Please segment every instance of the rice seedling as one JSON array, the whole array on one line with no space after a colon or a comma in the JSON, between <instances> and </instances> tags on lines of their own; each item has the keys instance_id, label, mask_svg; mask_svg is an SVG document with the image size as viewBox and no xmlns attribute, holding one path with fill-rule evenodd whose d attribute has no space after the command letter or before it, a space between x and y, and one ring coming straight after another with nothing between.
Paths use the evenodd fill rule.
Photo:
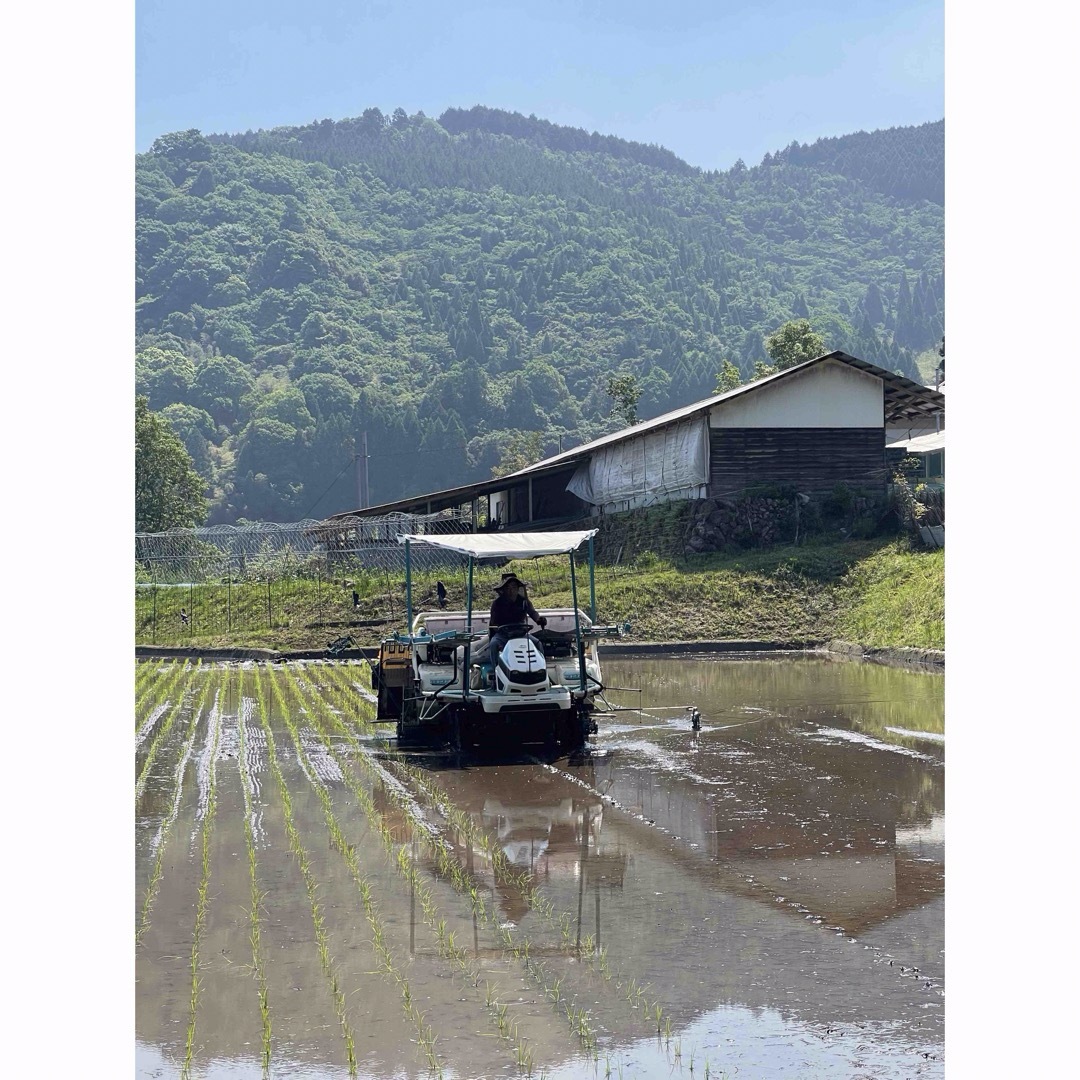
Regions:
<instances>
[{"instance_id":1,"label":"rice seedling","mask_svg":"<svg viewBox=\"0 0 1080 1080\"><path fill-rule=\"evenodd\" d=\"M188 1080L191 1074L199 995L201 984L199 976L199 948L209 905L209 888L211 868L210 843L216 808L216 758L221 729L216 723L210 722L208 737L211 741L210 764L207 809L201 824L201 871L191 952L191 995L184 1061L181 1070L182 1080ZM213 712L217 711L217 694Z\"/></svg>"},{"instance_id":2,"label":"rice seedling","mask_svg":"<svg viewBox=\"0 0 1080 1080\"><path fill-rule=\"evenodd\" d=\"M317 898L318 886L311 869L307 852L300 839L296 828L289 791L280 767L269 716L262 679L255 677L259 719L267 741L268 763L277 783L282 803L285 827L290 847L294 854L305 884L312 916L317 948L324 973L329 983L346 1048L350 1076L355 1076L357 1071L354 1036L348 1020L345 1001L329 951L327 934L321 907Z\"/></svg>"},{"instance_id":3,"label":"rice seedling","mask_svg":"<svg viewBox=\"0 0 1080 1080\"><path fill-rule=\"evenodd\" d=\"M135 700L136 728L138 726L139 716L155 687L160 677L157 665L152 663L142 664L136 664L136 677L134 690ZM176 663L172 662L169 666L170 670Z\"/></svg>"},{"instance_id":4,"label":"rice seedling","mask_svg":"<svg viewBox=\"0 0 1080 1080\"><path fill-rule=\"evenodd\" d=\"M138 725L138 718L148 703L161 700L166 692L165 688L187 667L187 661L170 661L162 671L157 664L146 664L143 671L136 681L135 698L136 727Z\"/></svg>"},{"instance_id":5,"label":"rice seedling","mask_svg":"<svg viewBox=\"0 0 1080 1080\"><path fill-rule=\"evenodd\" d=\"M198 722L204 709L211 686L210 680L206 680L199 698L192 711L186 738L181 750L173 779L173 799L169 810L151 842L151 850L155 855L140 914L139 922L136 932L136 947L140 943L149 925L150 910L161 878L167 836L178 815L182 797L182 779L194 745Z\"/></svg>"},{"instance_id":6,"label":"rice seedling","mask_svg":"<svg viewBox=\"0 0 1080 1080\"><path fill-rule=\"evenodd\" d=\"M136 781L135 792L136 804L141 797L146 785L151 767L162 744L170 732L177 716L180 712L184 697L192 684L200 668L200 661L195 666L189 669L182 686L176 693L176 701L166 713L165 718L146 754L142 767Z\"/></svg>"},{"instance_id":7,"label":"rice seedling","mask_svg":"<svg viewBox=\"0 0 1080 1080\"><path fill-rule=\"evenodd\" d=\"M244 831L249 867L251 904L250 914L252 957L258 988L262 1044L261 1049L261 1062L264 1077L268 1075L271 1057L271 1042L272 1028L269 1005L267 980L261 941L261 907L265 895L259 890L253 820L254 788L247 760L247 725L243 707L244 703L243 692L246 673L241 673L240 688L241 705L237 720L239 747L239 763L245 811Z\"/></svg>"}]
</instances>

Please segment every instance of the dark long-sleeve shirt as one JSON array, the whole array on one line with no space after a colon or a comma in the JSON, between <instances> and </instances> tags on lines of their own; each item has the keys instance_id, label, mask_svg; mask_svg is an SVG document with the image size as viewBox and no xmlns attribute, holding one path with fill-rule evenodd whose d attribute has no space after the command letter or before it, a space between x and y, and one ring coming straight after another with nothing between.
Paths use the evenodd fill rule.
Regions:
<instances>
[{"instance_id":1,"label":"dark long-sleeve shirt","mask_svg":"<svg viewBox=\"0 0 1080 1080\"><path fill-rule=\"evenodd\" d=\"M527 596L519 596L513 600L499 593L493 603L491 609L489 623L489 628L510 624L526 623L526 616L531 617L536 623L541 618Z\"/></svg>"}]
</instances>

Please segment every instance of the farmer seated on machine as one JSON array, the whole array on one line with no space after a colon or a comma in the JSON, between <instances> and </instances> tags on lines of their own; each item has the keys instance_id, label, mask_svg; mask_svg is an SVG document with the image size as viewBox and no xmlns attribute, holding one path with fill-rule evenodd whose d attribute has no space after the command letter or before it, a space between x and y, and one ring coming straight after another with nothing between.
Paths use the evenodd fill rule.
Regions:
<instances>
[{"instance_id":1,"label":"farmer seated on machine","mask_svg":"<svg viewBox=\"0 0 1080 1080\"><path fill-rule=\"evenodd\" d=\"M505 573L500 585L495 587L496 597L491 608L489 620L489 641L477 650L476 659L498 657L509 639L508 629L516 625L526 624L529 617L542 628L547 624L546 618L540 615L527 597L526 586L514 573Z\"/></svg>"}]
</instances>

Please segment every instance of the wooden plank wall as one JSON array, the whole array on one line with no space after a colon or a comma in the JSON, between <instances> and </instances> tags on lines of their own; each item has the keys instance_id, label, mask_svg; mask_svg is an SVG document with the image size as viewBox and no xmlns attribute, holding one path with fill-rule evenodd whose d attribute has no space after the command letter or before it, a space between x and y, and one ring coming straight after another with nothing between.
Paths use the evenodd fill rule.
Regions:
<instances>
[{"instance_id":1,"label":"wooden plank wall","mask_svg":"<svg viewBox=\"0 0 1080 1080\"><path fill-rule=\"evenodd\" d=\"M838 482L860 487L877 487L886 484L884 427L868 428L710 428L710 497L717 497L735 493L759 484L790 484L805 492L831 490Z\"/></svg>"}]
</instances>

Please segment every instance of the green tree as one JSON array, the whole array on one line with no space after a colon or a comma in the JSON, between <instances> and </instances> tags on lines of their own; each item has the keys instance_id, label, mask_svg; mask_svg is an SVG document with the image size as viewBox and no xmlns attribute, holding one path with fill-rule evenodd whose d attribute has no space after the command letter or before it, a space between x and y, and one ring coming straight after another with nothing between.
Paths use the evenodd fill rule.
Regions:
<instances>
[{"instance_id":1,"label":"green tree","mask_svg":"<svg viewBox=\"0 0 1080 1080\"><path fill-rule=\"evenodd\" d=\"M160 416L165 419L178 437L191 457L193 466L196 470L208 483L212 483L214 477L212 456L210 450L211 441L216 433L216 427L212 418L207 412L194 406L174 402L161 410Z\"/></svg>"},{"instance_id":2,"label":"green tree","mask_svg":"<svg viewBox=\"0 0 1080 1080\"><path fill-rule=\"evenodd\" d=\"M782 370L822 355L827 351L824 339L812 329L809 321L804 318L787 322L765 340L766 350L776 369Z\"/></svg>"},{"instance_id":3,"label":"green tree","mask_svg":"<svg viewBox=\"0 0 1080 1080\"><path fill-rule=\"evenodd\" d=\"M195 366L192 360L177 350L152 346L138 352L136 356L136 391L138 395L147 396L149 408L159 410L169 404L186 401L195 377Z\"/></svg>"},{"instance_id":4,"label":"green tree","mask_svg":"<svg viewBox=\"0 0 1080 1080\"><path fill-rule=\"evenodd\" d=\"M725 359L722 363L716 377L716 385L713 394L722 394L738 387L742 382L742 377L739 368L729 360Z\"/></svg>"},{"instance_id":5,"label":"green tree","mask_svg":"<svg viewBox=\"0 0 1080 1080\"><path fill-rule=\"evenodd\" d=\"M136 532L159 532L174 528L185 528L202 524L206 519L208 506L204 493L204 482L194 469L191 457L166 420L151 411L147 399L141 396L136 398L135 421L135 522Z\"/></svg>"},{"instance_id":6,"label":"green tree","mask_svg":"<svg viewBox=\"0 0 1080 1080\"><path fill-rule=\"evenodd\" d=\"M255 379L248 367L233 356L213 356L198 368L191 389L192 402L212 415L217 423L231 424L241 415L240 400L255 386Z\"/></svg>"},{"instance_id":7,"label":"green tree","mask_svg":"<svg viewBox=\"0 0 1080 1080\"><path fill-rule=\"evenodd\" d=\"M630 427L637 423L637 404L641 394L641 389L635 376L629 373L623 373L608 377L604 390L613 401L612 414L618 417L626 427Z\"/></svg>"},{"instance_id":8,"label":"green tree","mask_svg":"<svg viewBox=\"0 0 1080 1080\"><path fill-rule=\"evenodd\" d=\"M526 431L511 433L501 450L499 463L492 468L492 477L499 477L518 471L542 459L544 455L544 437L542 432Z\"/></svg>"}]
</instances>

